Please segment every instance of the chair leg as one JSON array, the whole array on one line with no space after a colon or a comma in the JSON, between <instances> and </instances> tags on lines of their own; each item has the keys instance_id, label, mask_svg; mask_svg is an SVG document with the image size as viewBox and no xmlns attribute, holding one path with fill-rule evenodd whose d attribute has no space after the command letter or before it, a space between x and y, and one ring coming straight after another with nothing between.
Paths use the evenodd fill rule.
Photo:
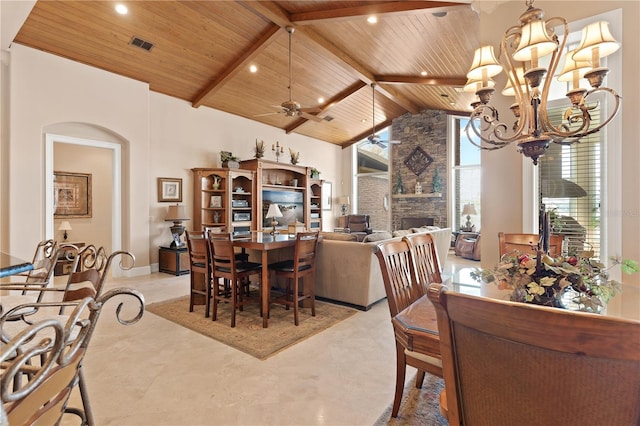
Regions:
<instances>
[{"instance_id":1,"label":"chair leg","mask_svg":"<svg viewBox=\"0 0 640 426\"><path fill-rule=\"evenodd\" d=\"M190 279L190 286L191 286L190 290L190 295L189 312L193 312L194 308L194 295L193 291L194 287L194 283L193 274L191 274Z\"/></svg>"},{"instance_id":2,"label":"chair leg","mask_svg":"<svg viewBox=\"0 0 640 426\"><path fill-rule=\"evenodd\" d=\"M78 368L78 375L79 377L78 384L85 415L86 423L89 426L94 426L95 424L92 411L90 404L87 386L84 376L82 364Z\"/></svg>"},{"instance_id":3,"label":"chair leg","mask_svg":"<svg viewBox=\"0 0 640 426\"><path fill-rule=\"evenodd\" d=\"M212 285L213 283L210 277L205 278L206 293L205 300L205 316L207 319L210 315L210 310L212 291Z\"/></svg>"},{"instance_id":4,"label":"chair leg","mask_svg":"<svg viewBox=\"0 0 640 426\"><path fill-rule=\"evenodd\" d=\"M237 301L238 293L237 282L232 280L231 285L231 328L235 327L236 323L236 319Z\"/></svg>"},{"instance_id":5,"label":"chair leg","mask_svg":"<svg viewBox=\"0 0 640 426\"><path fill-rule=\"evenodd\" d=\"M308 276L308 281L310 281L309 295L311 307L312 316L314 317L316 316L315 303L315 279L313 275Z\"/></svg>"},{"instance_id":6,"label":"chair leg","mask_svg":"<svg viewBox=\"0 0 640 426\"><path fill-rule=\"evenodd\" d=\"M421 388L424 380L425 375L425 371L422 370L418 370L416 378L416 388Z\"/></svg>"},{"instance_id":7,"label":"chair leg","mask_svg":"<svg viewBox=\"0 0 640 426\"><path fill-rule=\"evenodd\" d=\"M292 297L294 313L294 323L297 327L299 324L299 304L300 304L298 300L299 288L299 282L300 278L294 278Z\"/></svg>"},{"instance_id":8,"label":"chair leg","mask_svg":"<svg viewBox=\"0 0 640 426\"><path fill-rule=\"evenodd\" d=\"M393 405L392 410L392 417L397 417L399 410L403 392L406 370L406 358L403 346L396 341L396 356L397 360L396 369L396 385Z\"/></svg>"}]
</instances>

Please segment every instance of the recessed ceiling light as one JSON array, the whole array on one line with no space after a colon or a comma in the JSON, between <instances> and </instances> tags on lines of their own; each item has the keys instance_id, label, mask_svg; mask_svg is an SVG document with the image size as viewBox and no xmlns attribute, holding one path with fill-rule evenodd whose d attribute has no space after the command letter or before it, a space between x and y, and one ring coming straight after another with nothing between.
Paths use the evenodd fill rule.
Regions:
<instances>
[{"instance_id":1,"label":"recessed ceiling light","mask_svg":"<svg viewBox=\"0 0 640 426\"><path fill-rule=\"evenodd\" d=\"M320 97L319 99L318 97L318 102L319 104L323 104L325 101L326 100L322 97Z\"/></svg>"},{"instance_id":2,"label":"recessed ceiling light","mask_svg":"<svg viewBox=\"0 0 640 426\"><path fill-rule=\"evenodd\" d=\"M128 13L128 8L123 4L119 4L116 4L115 8L116 12L122 15L124 15Z\"/></svg>"},{"instance_id":3,"label":"recessed ceiling light","mask_svg":"<svg viewBox=\"0 0 640 426\"><path fill-rule=\"evenodd\" d=\"M249 67L251 73L256 73L258 68L257 67L256 65L250 65L250 69Z\"/></svg>"},{"instance_id":4,"label":"recessed ceiling light","mask_svg":"<svg viewBox=\"0 0 640 426\"><path fill-rule=\"evenodd\" d=\"M364 123L368 121L366 120L368 119L364 118L360 120L362 121L360 122Z\"/></svg>"},{"instance_id":5,"label":"recessed ceiling light","mask_svg":"<svg viewBox=\"0 0 640 426\"><path fill-rule=\"evenodd\" d=\"M425 71L421 71L420 75L422 76L426 76L428 73Z\"/></svg>"},{"instance_id":6,"label":"recessed ceiling light","mask_svg":"<svg viewBox=\"0 0 640 426\"><path fill-rule=\"evenodd\" d=\"M377 17L373 15L367 18L367 22L371 24L373 24L377 23Z\"/></svg>"},{"instance_id":7,"label":"recessed ceiling light","mask_svg":"<svg viewBox=\"0 0 640 426\"><path fill-rule=\"evenodd\" d=\"M432 13L432 15L439 18L441 17L445 17L447 14L447 12L434 12L436 13Z\"/></svg>"}]
</instances>

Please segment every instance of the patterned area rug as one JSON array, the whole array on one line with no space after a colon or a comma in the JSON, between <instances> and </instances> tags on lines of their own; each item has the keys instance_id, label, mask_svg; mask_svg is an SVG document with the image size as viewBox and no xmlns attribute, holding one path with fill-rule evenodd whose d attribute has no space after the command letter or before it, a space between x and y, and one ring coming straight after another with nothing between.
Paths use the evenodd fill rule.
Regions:
<instances>
[{"instance_id":1,"label":"patterned area rug","mask_svg":"<svg viewBox=\"0 0 640 426\"><path fill-rule=\"evenodd\" d=\"M399 411L397 418L391 418L392 402L389 406L382 414L375 423L374 426L392 425L390 426L411 425L446 426L449 422L439 413L439 395L444 387L444 383L443 379L426 373L422 388L418 390L415 386L415 377L407 383L403 392L403 396Z\"/></svg>"},{"instance_id":2,"label":"patterned area rug","mask_svg":"<svg viewBox=\"0 0 640 426\"><path fill-rule=\"evenodd\" d=\"M257 358L263 360L309 337L322 331L355 314L357 310L333 304L316 301L316 316L312 318L310 308L301 308L299 314L299 326L295 326L293 320L293 309L287 310L282 306L275 304L271 306L268 328L263 329L258 303L252 303L245 306L243 311L236 312L236 328L230 328L231 310L227 303L221 303L218 308L218 314L216 322L204 317L204 305L196 305L193 312L189 312L189 296L149 305L145 308L152 313L244 352Z\"/></svg>"}]
</instances>

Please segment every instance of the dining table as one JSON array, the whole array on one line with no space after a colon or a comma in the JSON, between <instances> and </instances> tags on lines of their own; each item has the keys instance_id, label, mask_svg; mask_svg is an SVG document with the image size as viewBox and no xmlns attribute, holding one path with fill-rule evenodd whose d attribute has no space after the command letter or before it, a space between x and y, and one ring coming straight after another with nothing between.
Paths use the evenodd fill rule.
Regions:
<instances>
[{"instance_id":1,"label":"dining table","mask_svg":"<svg viewBox=\"0 0 640 426\"><path fill-rule=\"evenodd\" d=\"M407 349L440 359L441 357L439 336L436 311L433 303L429 300L427 295L423 295L393 318L392 322L396 339L404 345ZM477 268L461 268L443 283L451 291L477 296L508 300L509 290L499 290L496 285L476 282L470 275ZM640 287L632 285L622 285L622 292L608 302L606 309L600 314L613 317L635 320L640 320Z\"/></svg>"},{"instance_id":2,"label":"dining table","mask_svg":"<svg viewBox=\"0 0 640 426\"><path fill-rule=\"evenodd\" d=\"M262 274L261 281L259 285L260 290L261 310L263 321L263 329L268 327L269 302L270 282L269 284L268 252L274 250L295 246L296 240L295 235L283 233L281 234L273 234L269 232L253 232L249 235L245 236L237 236L233 238L233 245L240 248L254 250L261 253Z\"/></svg>"},{"instance_id":3,"label":"dining table","mask_svg":"<svg viewBox=\"0 0 640 426\"><path fill-rule=\"evenodd\" d=\"M19 258L15 257L3 252L0 252L0 278L18 274L32 270L34 267L32 263Z\"/></svg>"}]
</instances>

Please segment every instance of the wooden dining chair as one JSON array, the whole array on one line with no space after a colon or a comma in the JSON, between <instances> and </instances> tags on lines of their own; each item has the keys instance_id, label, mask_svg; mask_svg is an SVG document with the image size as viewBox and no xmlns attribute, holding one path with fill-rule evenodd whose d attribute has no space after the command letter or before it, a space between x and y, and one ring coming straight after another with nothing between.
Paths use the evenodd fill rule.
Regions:
<instances>
[{"instance_id":1,"label":"wooden dining chair","mask_svg":"<svg viewBox=\"0 0 640 426\"><path fill-rule=\"evenodd\" d=\"M299 312L300 302L309 299L312 317L316 315L315 304L315 277L317 249L319 234L318 232L298 232L296 235L296 240L293 259L276 262L269 265L269 270L275 272L276 277L282 277L286 279L286 287L283 294L270 300L270 303L277 303L285 305L287 310L293 306L294 316L294 325L299 326Z\"/></svg>"},{"instance_id":2,"label":"wooden dining chair","mask_svg":"<svg viewBox=\"0 0 640 426\"><path fill-rule=\"evenodd\" d=\"M216 284L215 291L211 292L211 303L213 304L212 317L213 321L217 320L217 314L219 302L226 300L231 300L231 327L235 327L236 323L236 310L242 311L243 307L250 299L244 297L243 289L243 285L248 285L249 276L258 275L258 281L260 281L262 276L262 264L248 261L237 261L235 251L230 233L218 233L209 235L210 254L211 258L212 280L215 284L220 280L230 282L230 292L228 296L225 292L219 291Z\"/></svg>"},{"instance_id":3,"label":"wooden dining chair","mask_svg":"<svg viewBox=\"0 0 640 426\"><path fill-rule=\"evenodd\" d=\"M540 236L537 234L525 234L507 233L499 232L498 236L499 240L500 256L515 250L519 251L521 253L536 253L538 249L538 245ZM562 252L563 235L559 234L552 234L549 238L549 255L553 257L561 256Z\"/></svg>"},{"instance_id":4,"label":"wooden dining chair","mask_svg":"<svg viewBox=\"0 0 640 426\"><path fill-rule=\"evenodd\" d=\"M426 294L430 284L435 283L442 283L440 269L440 265L436 248L435 242L432 235L428 233L416 233L407 235L403 237L409 244L411 256L416 270L417 283L422 295Z\"/></svg>"},{"instance_id":5,"label":"wooden dining chair","mask_svg":"<svg viewBox=\"0 0 640 426\"><path fill-rule=\"evenodd\" d=\"M190 290L189 311L193 313L194 305L205 304L205 317L209 317L212 293L212 286L211 263L208 253L207 242L204 232L195 232L185 231L190 263Z\"/></svg>"},{"instance_id":6,"label":"wooden dining chair","mask_svg":"<svg viewBox=\"0 0 640 426\"><path fill-rule=\"evenodd\" d=\"M449 291L441 284L432 284L427 295L436 308L445 383L447 414L450 425L497 424L524 425L640 425L640 322L581 312L467 295Z\"/></svg>"},{"instance_id":7,"label":"wooden dining chair","mask_svg":"<svg viewBox=\"0 0 640 426\"><path fill-rule=\"evenodd\" d=\"M418 282L417 274L411 253L411 247L406 239L392 239L378 243L372 247L379 262L390 312L392 318L413 303L424 294ZM442 377L442 364L440 359L408 349L403 341L399 340L396 335L396 379L394 400L392 410L392 417L397 417L399 410L403 392L407 365L414 367L418 370L416 381L416 388L421 388L424 380L425 372Z\"/></svg>"}]
</instances>

